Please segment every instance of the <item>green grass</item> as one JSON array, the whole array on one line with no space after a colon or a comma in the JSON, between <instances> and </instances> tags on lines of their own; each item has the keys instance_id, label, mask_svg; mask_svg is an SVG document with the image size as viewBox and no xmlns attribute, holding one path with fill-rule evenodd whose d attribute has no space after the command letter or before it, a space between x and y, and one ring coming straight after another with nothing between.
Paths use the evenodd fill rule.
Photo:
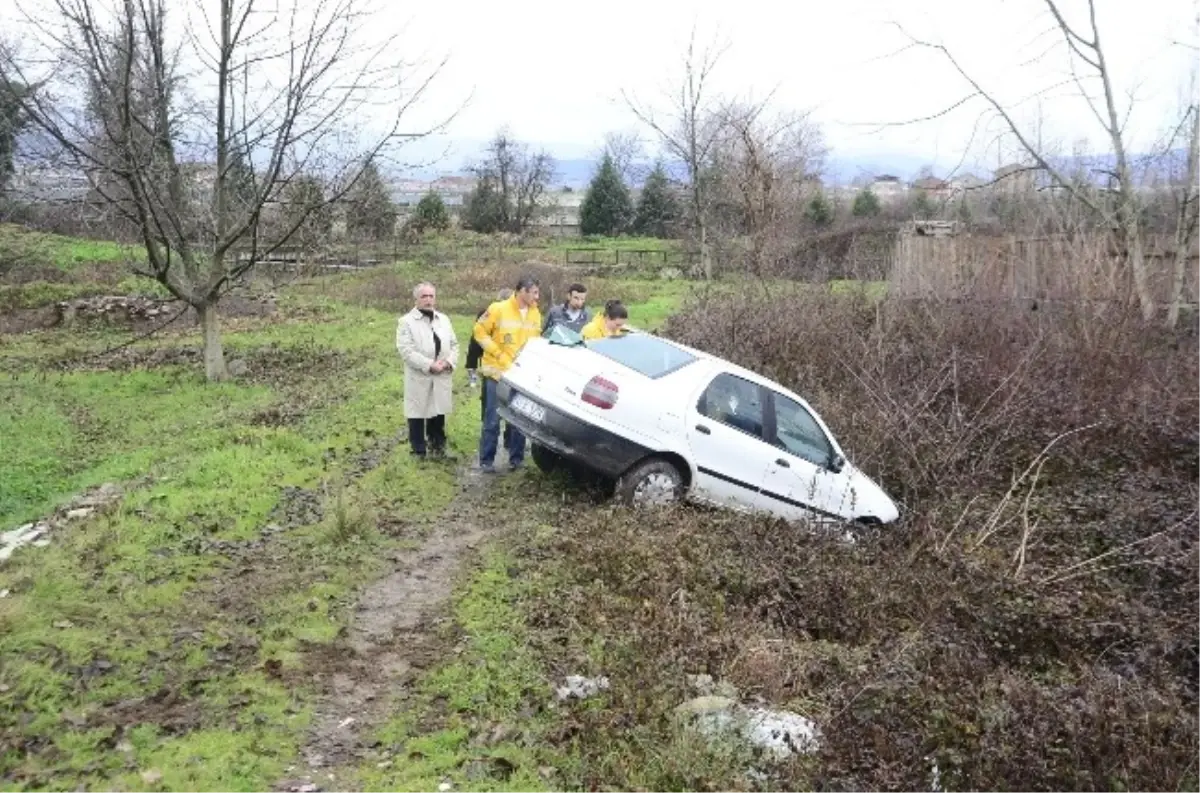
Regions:
<instances>
[{"instance_id":1,"label":"green grass","mask_svg":"<svg viewBox=\"0 0 1200 793\"><path fill-rule=\"evenodd\" d=\"M376 529L383 516L394 522L437 513L457 492L453 471L414 465L403 443L382 456L377 467L354 480L355 457L403 427L402 373L393 349L393 315L332 305L319 323L276 323L228 337L230 355L244 354L254 367L266 344L295 356L282 373L265 373L258 383L205 384L197 371L172 366L148 371L36 374L34 357L13 357L25 373L4 382L0 418L6 454L0 457L0 526L6 529L44 514L84 487L107 481L123 482L130 490L118 510L56 533L50 546L20 550L0 568L0 647L0 768L8 784L23 787L115 786L122 789L267 789L295 758L309 720L312 693L264 676L261 664L273 658L285 670L302 665L306 647L332 642L346 621L354 590L382 571L388 551L405 542ZM286 486L316 489L326 509L323 520L279 536L266 566L259 565L260 550L229 559L211 544L257 539ZM450 424L451 443L463 453L472 451L478 431L477 392L462 388ZM179 699L188 721L182 732L171 727L172 707L150 704L137 729L104 714L159 692ZM274 404L304 399L309 412L290 426L259 426L253 418ZM342 365L322 370L322 355L336 349L345 355ZM229 645L250 648L229 662L213 661ZM13 347L32 354L40 334L32 334ZM87 347L111 340L101 335L75 339ZM98 677L82 676L99 661L109 665ZM66 334L49 333L47 341L66 346ZM252 568L247 578L232 577L246 563Z\"/></svg>"},{"instance_id":2,"label":"green grass","mask_svg":"<svg viewBox=\"0 0 1200 793\"><path fill-rule=\"evenodd\" d=\"M395 311L380 311L301 291L281 301L285 310L316 311L314 320L254 321L226 335L227 355L248 360L252 380L210 386L194 368L46 373L38 368L47 357L98 349L125 337L119 330L51 331L7 339L4 356L16 375L0 384L0 434L7 440L0 461L0 527L7 529L46 514L84 488L113 480L128 490L118 509L55 533L49 547L20 549L0 571L0 664L0 769L9 787L85 787L259 790L272 786L295 760L310 720L314 691L269 677L262 668L269 659L285 672L302 669L309 648L334 641L347 622L356 589L384 571L389 551L413 542L378 529L434 517L459 491L451 468L415 466L402 443L362 474L355 459L403 427L403 374L394 350ZM551 763L522 741L493 746L482 758L459 738L463 725L483 718L510 719L516 703L542 684L515 631L517 590L505 582L502 550L456 602L455 615L470 652L423 683L423 691L461 707L459 722L423 736L405 709L381 729L431 746L429 759L363 774L366 785L420 789L447 770L450 756L500 774L463 783L493 789L526 789L548 785L537 769ZM250 543L271 521L283 487L313 489L325 507L323 519L276 536L266 560L261 549L228 556L213 543ZM478 394L460 381L448 427L452 451L473 456L479 434ZM667 315L674 297L666 295L633 307L636 319L651 325ZM299 421L281 426L258 423L256 417L292 403L304 409ZM135 349L198 343L194 331L135 344ZM472 320L453 317L464 356ZM108 716L124 707L145 709L135 717Z\"/></svg>"},{"instance_id":3,"label":"green grass","mask_svg":"<svg viewBox=\"0 0 1200 793\"><path fill-rule=\"evenodd\" d=\"M638 236L619 236L615 237L599 236L585 236L573 238L555 238L549 241L546 247L552 250L579 249L599 249L607 251L662 251L675 252L681 250L680 241Z\"/></svg>"},{"instance_id":4,"label":"green grass","mask_svg":"<svg viewBox=\"0 0 1200 793\"><path fill-rule=\"evenodd\" d=\"M250 379L210 386L195 367L166 366L147 370L47 372L46 360L97 350L129 337L119 329L55 330L4 338L4 366L16 375L0 382L0 530L46 515L84 488L112 480L128 491L117 509L55 532L49 547L21 549L0 568L0 689L0 772L4 788L269 789L295 764L312 718L315 691L300 681L312 650L332 643L348 623L358 589L386 571L390 554L418 542L424 528L460 490L451 468L415 465L404 443L377 454L376 466L364 472L359 458L403 428L403 374L393 346L396 315L408 308L412 283L429 276L443 283L442 300L466 306L492 288L491 276L407 265L291 286L281 296L282 317L229 322L227 355L248 361ZM530 581L511 574L516 549L503 542L493 547L453 601L453 621L442 641L458 644L376 730L392 761L348 770L367 789L431 789L447 778L461 789L552 789L581 776L567 753L547 749L544 733L562 726L563 714L543 710L553 692L524 634ZM633 324L655 329L692 293L693 284L598 277L588 281L596 301L617 296L629 302ZM448 427L452 450L469 460L479 440L479 391L466 388L461 371ZM315 492L324 516L257 544L287 486ZM519 521L542 496L516 480L496 483L495 508ZM199 343L194 329L134 344L134 351ZM452 316L464 357L473 319L459 312ZM294 422L261 420L294 407ZM267 674L268 660L285 678Z\"/></svg>"},{"instance_id":5,"label":"green grass","mask_svg":"<svg viewBox=\"0 0 1200 793\"><path fill-rule=\"evenodd\" d=\"M6 266L50 266L69 271L83 264L110 263L144 259L144 251L139 247L109 241L89 240L31 231L23 227L10 224L0 224L0 270Z\"/></svg>"}]
</instances>

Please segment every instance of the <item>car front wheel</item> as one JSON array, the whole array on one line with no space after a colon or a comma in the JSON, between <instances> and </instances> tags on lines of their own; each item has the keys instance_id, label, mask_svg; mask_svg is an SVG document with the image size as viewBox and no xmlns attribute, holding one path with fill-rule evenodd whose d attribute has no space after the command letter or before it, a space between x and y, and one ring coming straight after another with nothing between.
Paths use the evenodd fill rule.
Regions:
<instances>
[{"instance_id":1,"label":"car front wheel","mask_svg":"<svg viewBox=\"0 0 1200 793\"><path fill-rule=\"evenodd\" d=\"M682 497L684 488L683 477L678 468L670 462L660 459L651 459L634 466L617 480L616 495L621 502L634 507L647 507L662 506L678 502Z\"/></svg>"}]
</instances>

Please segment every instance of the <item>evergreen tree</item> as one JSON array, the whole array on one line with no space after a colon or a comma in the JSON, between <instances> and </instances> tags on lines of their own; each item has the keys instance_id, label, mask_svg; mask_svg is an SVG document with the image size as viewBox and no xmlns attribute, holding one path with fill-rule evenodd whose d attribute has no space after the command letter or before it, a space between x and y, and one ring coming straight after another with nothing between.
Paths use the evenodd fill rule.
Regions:
<instances>
[{"instance_id":1,"label":"evergreen tree","mask_svg":"<svg viewBox=\"0 0 1200 793\"><path fill-rule=\"evenodd\" d=\"M31 92L29 88L9 80L4 75L0 75L0 196L3 194L14 171L14 156L16 149L16 140L29 121L21 110L21 100L27 97Z\"/></svg>"},{"instance_id":2,"label":"evergreen tree","mask_svg":"<svg viewBox=\"0 0 1200 793\"><path fill-rule=\"evenodd\" d=\"M856 217L871 217L879 214L881 207L878 197L868 188L864 188L855 197L852 207L852 214Z\"/></svg>"},{"instance_id":3,"label":"evergreen tree","mask_svg":"<svg viewBox=\"0 0 1200 793\"><path fill-rule=\"evenodd\" d=\"M372 162L368 162L364 167L349 195L349 212L347 216L347 231L354 237L379 240L390 237L394 231L397 212L377 166Z\"/></svg>"},{"instance_id":4,"label":"evergreen tree","mask_svg":"<svg viewBox=\"0 0 1200 793\"><path fill-rule=\"evenodd\" d=\"M936 210L931 200L925 191L921 190L916 193L912 203L911 210L915 219L928 219L936 214Z\"/></svg>"},{"instance_id":5,"label":"evergreen tree","mask_svg":"<svg viewBox=\"0 0 1200 793\"><path fill-rule=\"evenodd\" d=\"M408 221L411 228L420 234L428 230L443 231L449 227L450 221L449 213L441 195L431 190L423 196L416 206L412 218Z\"/></svg>"},{"instance_id":6,"label":"evergreen tree","mask_svg":"<svg viewBox=\"0 0 1200 793\"><path fill-rule=\"evenodd\" d=\"M672 225L678 220L680 213L677 199L670 189L665 171L661 163L658 163L648 176L643 186L636 209L634 227L636 233L662 239L669 236Z\"/></svg>"},{"instance_id":7,"label":"evergreen tree","mask_svg":"<svg viewBox=\"0 0 1200 793\"><path fill-rule=\"evenodd\" d=\"M967 226L972 224L973 218L970 206L965 195L959 201L957 216L957 220L961 223Z\"/></svg>"},{"instance_id":8,"label":"evergreen tree","mask_svg":"<svg viewBox=\"0 0 1200 793\"><path fill-rule=\"evenodd\" d=\"M286 208L284 215L284 233L295 226L296 232L289 238L289 242L307 248L312 248L328 237L332 230L332 213L329 205L326 201L324 188L320 180L313 176L301 176L290 182L284 191Z\"/></svg>"},{"instance_id":9,"label":"evergreen tree","mask_svg":"<svg viewBox=\"0 0 1200 793\"><path fill-rule=\"evenodd\" d=\"M241 148L237 147L231 150L227 167L227 178L231 188L230 194L235 206L230 207L234 217L243 217L246 212L256 205L257 199L257 192L256 179L251 161L245 157Z\"/></svg>"},{"instance_id":10,"label":"evergreen tree","mask_svg":"<svg viewBox=\"0 0 1200 793\"><path fill-rule=\"evenodd\" d=\"M492 178L484 176L479 181L476 187L468 196L463 209L463 228L490 235L505 229L506 221L506 206L504 197L497 188Z\"/></svg>"},{"instance_id":11,"label":"evergreen tree","mask_svg":"<svg viewBox=\"0 0 1200 793\"><path fill-rule=\"evenodd\" d=\"M623 182L609 154L605 154L598 171L590 184L580 209L580 229L583 235L603 235L614 236L624 231L628 226L634 215L632 202L628 188Z\"/></svg>"},{"instance_id":12,"label":"evergreen tree","mask_svg":"<svg viewBox=\"0 0 1200 793\"><path fill-rule=\"evenodd\" d=\"M805 212L806 219L815 226L820 227L826 226L832 221L833 215L833 208L823 193L816 193L807 205Z\"/></svg>"}]
</instances>

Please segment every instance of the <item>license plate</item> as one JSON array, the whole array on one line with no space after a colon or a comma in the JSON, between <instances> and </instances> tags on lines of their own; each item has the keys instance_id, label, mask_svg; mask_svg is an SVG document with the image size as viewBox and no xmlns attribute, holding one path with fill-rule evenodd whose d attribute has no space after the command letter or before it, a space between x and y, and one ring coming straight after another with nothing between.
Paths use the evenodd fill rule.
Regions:
<instances>
[{"instance_id":1,"label":"license plate","mask_svg":"<svg viewBox=\"0 0 1200 793\"><path fill-rule=\"evenodd\" d=\"M511 409L537 422L542 422L545 418L545 408L535 403L522 395L516 394L510 402Z\"/></svg>"}]
</instances>

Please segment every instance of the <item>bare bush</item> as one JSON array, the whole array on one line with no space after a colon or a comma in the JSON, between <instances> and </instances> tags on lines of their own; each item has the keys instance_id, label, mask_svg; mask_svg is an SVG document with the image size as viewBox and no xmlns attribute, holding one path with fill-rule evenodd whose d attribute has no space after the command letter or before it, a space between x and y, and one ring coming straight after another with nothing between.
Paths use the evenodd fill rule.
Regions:
<instances>
[{"instance_id":1,"label":"bare bush","mask_svg":"<svg viewBox=\"0 0 1200 793\"><path fill-rule=\"evenodd\" d=\"M1130 148L1129 117L1134 105L1121 112L1116 78L1098 19L1095 0L1086 0L1086 19L1070 20L1057 0L1043 0L1059 43L1060 54L1080 97L1086 103L1112 156L1113 165L1102 170L1108 184L1102 186L1090 175L1082 180L1054 161L1037 134L1016 120L1017 105L1006 105L963 67L946 45L905 34L911 46L939 52L953 72L970 88L970 93L954 107L978 98L1000 120L1033 165L1027 170L1045 172L1054 187L1074 199L1091 214L1097 224L1109 230L1119 240L1123 264L1128 271L1131 288L1128 296L1139 305L1143 320L1150 321L1160 313L1164 305L1154 297L1152 263L1145 259L1146 218L1141 189L1146 163L1139 163ZM1196 150L1200 127L1192 119L1198 110L1193 89L1189 101L1184 102L1171 140L1184 139L1190 153ZM1185 204L1191 207L1180 216L1180 222L1189 229L1194 227L1189 215L1197 210L1191 202L1193 184L1185 185ZM1178 320L1178 312L1168 309L1171 327ZM1181 249L1188 248L1188 240L1181 240Z\"/></svg>"},{"instance_id":2,"label":"bare bush","mask_svg":"<svg viewBox=\"0 0 1200 793\"><path fill-rule=\"evenodd\" d=\"M1200 578L1196 517L1198 366L1195 336L1145 327L1136 308L1099 321L1077 304L1030 312L1008 302L877 301L797 285L783 293L774 285L735 297L701 298L667 326L667 334L772 376L811 399L854 458L905 503L903 522L848 544L798 525L681 507L653 520L616 511L601 520L568 504L517 575L534 576L533 643L554 673L607 674L613 683L604 708L573 708L566 743L585 758L569 786L669 789L1177 789L1196 785ZM825 737L818 755L764 768L767 778L750 779L734 764L658 748L677 745L670 710L690 693L686 675L702 673L732 682L743 696L799 711L816 721Z\"/></svg>"},{"instance_id":3,"label":"bare bush","mask_svg":"<svg viewBox=\"0 0 1200 793\"><path fill-rule=\"evenodd\" d=\"M1198 370L1195 336L1136 332L1133 314L1111 309L1102 314L1091 304L1054 304L1032 308L1003 301L871 300L864 291L832 300L823 290L798 288L782 295L774 288L769 296L752 290L737 298L708 302L671 321L667 333L762 372L805 394L866 465L909 502L968 484L1007 482L1010 461L1029 458L1061 431L1100 421L1101 430L1071 445L1086 460L1086 450L1154 439L1165 447L1194 442Z\"/></svg>"},{"instance_id":4,"label":"bare bush","mask_svg":"<svg viewBox=\"0 0 1200 793\"><path fill-rule=\"evenodd\" d=\"M790 255L808 201L816 194L827 150L820 129L806 113L784 112L770 108L766 102L739 101L726 104L721 111L720 137L713 153L711 167L723 218L730 226L727 236L745 236L748 261L739 269L761 275L778 272L781 263Z\"/></svg>"}]
</instances>

